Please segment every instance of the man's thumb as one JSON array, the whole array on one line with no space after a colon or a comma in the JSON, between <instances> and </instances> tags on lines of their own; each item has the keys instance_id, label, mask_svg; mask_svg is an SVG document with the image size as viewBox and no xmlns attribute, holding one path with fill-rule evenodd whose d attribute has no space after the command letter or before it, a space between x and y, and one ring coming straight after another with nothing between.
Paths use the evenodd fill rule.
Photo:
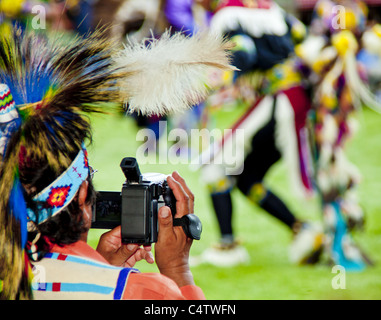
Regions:
<instances>
[{"instance_id":1,"label":"man's thumb","mask_svg":"<svg viewBox=\"0 0 381 320\"><path fill-rule=\"evenodd\" d=\"M160 227L164 228L168 228L168 227L172 228L172 216L170 208L166 206L162 206L164 207L161 207L158 213L159 223L159 229Z\"/></svg>"}]
</instances>

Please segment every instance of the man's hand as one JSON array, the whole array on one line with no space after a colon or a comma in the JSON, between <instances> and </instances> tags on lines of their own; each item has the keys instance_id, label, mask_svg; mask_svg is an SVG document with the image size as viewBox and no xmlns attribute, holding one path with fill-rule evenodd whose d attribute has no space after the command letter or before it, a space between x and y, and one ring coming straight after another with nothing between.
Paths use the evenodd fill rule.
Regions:
<instances>
[{"instance_id":1,"label":"man's hand","mask_svg":"<svg viewBox=\"0 0 381 320\"><path fill-rule=\"evenodd\" d=\"M133 267L135 263L141 260L145 260L149 263L154 263L154 259L151 250L151 246L141 247L136 244L130 244L126 245L121 243L121 227L119 226L112 230L103 234L101 237L96 250L111 264L115 266L126 267Z\"/></svg>"},{"instance_id":2,"label":"man's hand","mask_svg":"<svg viewBox=\"0 0 381 320\"><path fill-rule=\"evenodd\" d=\"M169 207L163 205L158 212L159 228L158 240L155 246L155 259L161 274L165 275L175 281L179 287L194 284L193 276L189 267L189 253L193 240L187 237L181 226L173 226L173 218ZM121 231L120 226L101 236L97 250L109 263L116 266L133 267L136 262L144 259L150 263L154 262L150 247L141 248L136 244L123 245L121 242ZM173 193L176 199L176 213L175 218L180 218L185 215L194 213L194 197L184 180L176 171L172 175L167 178L167 182Z\"/></svg>"},{"instance_id":3,"label":"man's hand","mask_svg":"<svg viewBox=\"0 0 381 320\"><path fill-rule=\"evenodd\" d=\"M170 209L165 206L160 208L158 216L159 220L159 229L158 240L155 246L155 256L156 262L161 274L163 274L175 281L179 287L194 284L193 277L189 268L189 253L193 240L187 237L181 226L174 227L172 215ZM167 183L172 190L176 200L176 213L175 218L180 218L187 214L193 214L194 206L194 197L184 180L176 171L172 175L167 178Z\"/></svg>"}]
</instances>

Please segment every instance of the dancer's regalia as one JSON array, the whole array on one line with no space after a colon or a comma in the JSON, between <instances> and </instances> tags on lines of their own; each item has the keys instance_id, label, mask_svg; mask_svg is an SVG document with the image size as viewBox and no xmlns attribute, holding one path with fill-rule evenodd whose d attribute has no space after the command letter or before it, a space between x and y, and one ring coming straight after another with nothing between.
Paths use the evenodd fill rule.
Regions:
<instances>
[{"instance_id":1,"label":"dancer's regalia","mask_svg":"<svg viewBox=\"0 0 381 320\"><path fill-rule=\"evenodd\" d=\"M321 231L310 224L299 221L283 202L264 185L263 180L270 167L282 157L286 160L294 183L300 192L311 192L312 186L309 173L308 148L308 140L305 124L307 114L310 108L310 101L303 85L303 75L297 60L293 57L294 45L293 36L303 35L304 26L299 21L285 13L278 5L270 1L232 1L221 1L211 21L211 31L226 35L236 43L233 53L233 64L244 73L256 71L262 76L261 86L252 89L260 93L260 97L232 127L230 132L219 142L215 143L201 155L199 162L202 166L202 175L210 189L213 204L218 220L221 233L220 246L216 249L209 249L201 256L209 262L219 265L229 265L247 261L247 254L235 242L232 224L232 212L231 189L235 186L254 203L288 226L295 236L293 248L293 260L300 262L310 261L321 248ZM232 158L223 150L244 150L242 157L236 158L232 169ZM239 130L243 130L244 139L237 138Z\"/></svg>"},{"instance_id":2,"label":"dancer's regalia","mask_svg":"<svg viewBox=\"0 0 381 320\"><path fill-rule=\"evenodd\" d=\"M313 109L310 114L310 123L312 142L312 151L314 167L314 184L322 199L323 217L325 229L325 252L329 260L335 264L341 265L348 270L362 270L370 260L355 244L350 234L351 229L363 224L363 212L357 201L355 194L356 187L360 180L360 174L358 170L347 158L345 152L345 145L354 132L356 127L355 118L363 104L380 111L380 105L365 84L366 76L355 59L359 49L359 43L366 26L366 8L361 1L342 1L338 2L323 0L316 3L315 18L312 22L310 37L296 49L297 54L301 57L304 63L311 68L314 81L313 100ZM376 35L378 27L368 31L368 36L372 33L372 45L377 46L381 39ZM345 9L333 14L333 7L339 4ZM364 41L365 50L371 50Z\"/></svg>"},{"instance_id":3,"label":"dancer's regalia","mask_svg":"<svg viewBox=\"0 0 381 320\"><path fill-rule=\"evenodd\" d=\"M309 194L317 190L322 199L324 233L317 228L315 232L304 232L297 236L291 247L290 256L292 261L300 263L311 261L317 262L323 251L330 262L341 265L350 270L362 270L369 261L365 254L358 249L350 235L350 229L363 223L363 212L357 202L354 191L360 177L358 170L345 156L344 143L349 137L353 129L353 117L362 103L380 112L380 105L365 84L363 74L356 61L356 56L359 46L358 42L365 28L366 12L364 4L356 1L340 2L346 9L340 19L332 13L333 2L323 0L318 3L311 35L296 48L297 57L284 57L284 62L271 67L266 73L264 94L233 127L233 134L225 137L219 145L214 145L202 156L213 164L204 166L204 177L211 185L213 199L217 212L223 210L231 212L230 190L234 185L234 180L238 180L238 187L251 199L266 210L272 205L263 205L263 196L271 194L260 184L254 184L251 191L247 192L245 185L254 183L250 177L254 175L256 168L265 168L259 172L265 172L282 155L286 163L294 185L300 193ZM231 35L240 34L261 36L259 41L254 42L256 48L267 39L260 31L265 22L256 26L253 22L247 27L244 22L249 15L243 15L244 10L240 1L231 1L235 14L234 19L224 19L223 13L216 15L214 24L216 28ZM244 172L229 169L229 158L224 160L222 149L224 144L232 148L229 144L245 149L245 156L241 161ZM368 31L363 43L364 47L371 52L377 52L379 40L379 25ZM221 233L232 234L231 217L225 214L224 218L219 217ZM241 37L237 50L249 52L253 46L247 38ZM234 131L240 128L245 130L245 139L239 146L234 139ZM266 136L270 137L264 144L266 149L258 149L258 139L254 138L259 133L261 137ZM304 79L313 89L312 101L306 94L303 87ZM281 18L273 20L274 33L282 31ZM333 21L342 23L349 30L343 31L341 27L333 28ZM259 51L252 50L254 58L261 55ZM241 64L235 63L241 70L246 70ZM249 156L254 147L259 151ZM215 200L219 197L225 198L224 202ZM262 182L263 174L256 179ZM253 171L247 175L246 168ZM239 30L233 30L234 26L239 26ZM270 153L269 146L275 146ZM269 157L263 154L272 155L271 162ZM226 254L225 259L233 257ZM276 48L285 48L278 44ZM243 255L237 254L237 260ZM315 36L318 29L320 36ZM277 50L278 55L283 50Z\"/></svg>"}]
</instances>

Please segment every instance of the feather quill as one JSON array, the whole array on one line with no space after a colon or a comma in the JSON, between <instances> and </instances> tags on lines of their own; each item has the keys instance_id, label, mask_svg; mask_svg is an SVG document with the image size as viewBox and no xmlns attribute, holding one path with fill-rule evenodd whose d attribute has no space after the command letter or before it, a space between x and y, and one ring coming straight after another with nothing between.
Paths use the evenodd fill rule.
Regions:
<instances>
[{"instance_id":1,"label":"feather quill","mask_svg":"<svg viewBox=\"0 0 381 320\"><path fill-rule=\"evenodd\" d=\"M208 72L216 69L229 70L238 70L230 64L230 56L229 51L232 47L231 43L216 35L210 33L202 32L191 37L186 36L179 32L171 36L169 30L158 39L150 39L144 43L131 43L119 54L115 58L117 66L129 72L129 76L125 77L120 84L121 88L121 96L131 112L136 111L145 115L156 114L165 114L182 111L200 102L207 97L209 90Z\"/></svg>"}]
</instances>

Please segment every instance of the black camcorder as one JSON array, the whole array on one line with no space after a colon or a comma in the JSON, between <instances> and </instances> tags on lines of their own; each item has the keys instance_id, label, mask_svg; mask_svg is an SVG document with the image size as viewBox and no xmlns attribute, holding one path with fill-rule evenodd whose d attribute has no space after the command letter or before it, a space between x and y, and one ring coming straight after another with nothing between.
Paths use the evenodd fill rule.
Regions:
<instances>
[{"instance_id":1,"label":"black camcorder","mask_svg":"<svg viewBox=\"0 0 381 320\"><path fill-rule=\"evenodd\" d=\"M121 192L102 191L98 192L96 202L93 208L92 228L107 229L111 229L121 225L121 238L123 244L133 243L147 245L157 242L158 236L158 210L164 205L170 207L173 217L176 215L176 199L168 185L166 179L166 175L158 173L141 174L136 158L128 157L122 160L120 166L126 178L126 182L123 185ZM189 214L179 218L174 218L173 223L176 226L182 226L184 231L187 236L193 239L199 240L201 235L202 227L201 222L197 216L193 214Z\"/></svg>"}]
</instances>

